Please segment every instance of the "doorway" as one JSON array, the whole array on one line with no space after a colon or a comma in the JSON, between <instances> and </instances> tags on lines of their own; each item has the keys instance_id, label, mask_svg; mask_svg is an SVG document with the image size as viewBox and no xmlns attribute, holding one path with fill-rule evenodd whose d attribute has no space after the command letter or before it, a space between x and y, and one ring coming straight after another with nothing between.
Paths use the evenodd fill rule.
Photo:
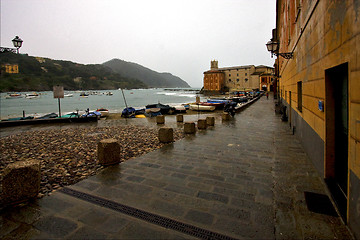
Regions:
<instances>
[{"instance_id":1,"label":"doorway","mask_svg":"<svg viewBox=\"0 0 360 240\"><path fill-rule=\"evenodd\" d=\"M348 102L348 64L346 63L325 71L325 92L326 96L325 105L326 130L325 143L325 179L336 203L340 213L344 220L346 221L347 206L348 172Z\"/></svg>"}]
</instances>

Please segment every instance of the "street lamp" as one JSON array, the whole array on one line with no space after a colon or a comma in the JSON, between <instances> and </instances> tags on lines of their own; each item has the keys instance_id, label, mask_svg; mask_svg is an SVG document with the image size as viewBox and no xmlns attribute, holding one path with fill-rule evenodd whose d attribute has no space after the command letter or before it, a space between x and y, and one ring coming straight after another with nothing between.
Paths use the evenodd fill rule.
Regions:
<instances>
[{"instance_id":1,"label":"street lamp","mask_svg":"<svg viewBox=\"0 0 360 240\"><path fill-rule=\"evenodd\" d=\"M19 53L19 49L22 45L23 40L21 39L17 36L12 40L14 46L17 50L18 55Z\"/></svg>"},{"instance_id":2,"label":"street lamp","mask_svg":"<svg viewBox=\"0 0 360 240\"><path fill-rule=\"evenodd\" d=\"M293 52L283 53L279 53L279 43L277 41L271 40L267 42L266 46L268 51L271 52L271 57L273 57L273 55L277 56L279 55L286 59L290 59L293 58Z\"/></svg>"}]
</instances>

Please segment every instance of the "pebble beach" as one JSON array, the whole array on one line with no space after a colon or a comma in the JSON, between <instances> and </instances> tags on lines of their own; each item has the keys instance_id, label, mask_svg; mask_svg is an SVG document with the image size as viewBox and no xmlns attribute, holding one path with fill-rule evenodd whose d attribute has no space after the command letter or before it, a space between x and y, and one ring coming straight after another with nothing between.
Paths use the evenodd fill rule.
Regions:
<instances>
[{"instance_id":1,"label":"pebble beach","mask_svg":"<svg viewBox=\"0 0 360 240\"><path fill-rule=\"evenodd\" d=\"M81 180L96 174L104 168L97 163L97 145L100 140L108 138L114 138L119 141L121 148L121 161L125 161L162 147L164 144L159 142L158 137L158 129L134 125L130 125L122 126L118 126L78 128L58 129L30 131L25 133L12 135L6 137L0 138L0 183L2 179L3 172L7 165L16 161L31 160L39 160L41 165L41 180L39 198L49 194L53 191L64 186L75 184ZM174 128L174 141L178 140L184 137L183 131Z\"/></svg>"}]
</instances>

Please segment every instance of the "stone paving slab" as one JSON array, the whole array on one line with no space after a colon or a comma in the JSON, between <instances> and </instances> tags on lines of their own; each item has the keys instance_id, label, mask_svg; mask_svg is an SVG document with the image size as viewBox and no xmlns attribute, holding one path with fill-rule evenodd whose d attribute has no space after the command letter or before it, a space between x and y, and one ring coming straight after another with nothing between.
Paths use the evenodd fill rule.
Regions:
<instances>
[{"instance_id":1,"label":"stone paving slab","mask_svg":"<svg viewBox=\"0 0 360 240\"><path fill-rule=\"evenodd\" d=\"M215 115L215 126L204 130L198 130L195 135L188 135L182 140L168 144L160 149L105 169L99 173L68 188L103 198L161 216L238 239L328 239L332 238L347 239L353 238L340 218L311 212L307 208L304 196L304 191L327 194L325 185L299 143L291 133L287 124L280 121L280 117L274 114L274 102L262 98L237 115L230 122L222 122L220 115ZM1 237L42 238L94 238L139 239L162 239L195 238L189 235L161 227L127 215L58 192L22 208L12 210L1 214ZM183 127L176 122L175 116L168 116L165 126ZM193 115L188 119L196 120L199 116ZM149 125L157 123L147 120ZM203 113L199 118L206 118Z\"/></svg>"}]
</instances>

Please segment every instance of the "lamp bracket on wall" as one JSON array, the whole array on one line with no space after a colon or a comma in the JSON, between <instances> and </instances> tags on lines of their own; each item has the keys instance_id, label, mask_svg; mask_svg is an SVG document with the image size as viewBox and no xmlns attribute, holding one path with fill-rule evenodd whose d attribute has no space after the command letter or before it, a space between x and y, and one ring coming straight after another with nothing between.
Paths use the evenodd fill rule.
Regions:
<instances>
[{"instance_id":1,"label":"lamp bracket on wall","mask_svg":"<svg viewBox=\"0 0 360 240\"><path fill-rule=\"evenodd\" d=\"M273 54L277 56L278 55L279 55L284 58L287 59L292 59L293 57L293 53L291 52L287 53L275 53Z\"/></svg>"}]
</instances>

